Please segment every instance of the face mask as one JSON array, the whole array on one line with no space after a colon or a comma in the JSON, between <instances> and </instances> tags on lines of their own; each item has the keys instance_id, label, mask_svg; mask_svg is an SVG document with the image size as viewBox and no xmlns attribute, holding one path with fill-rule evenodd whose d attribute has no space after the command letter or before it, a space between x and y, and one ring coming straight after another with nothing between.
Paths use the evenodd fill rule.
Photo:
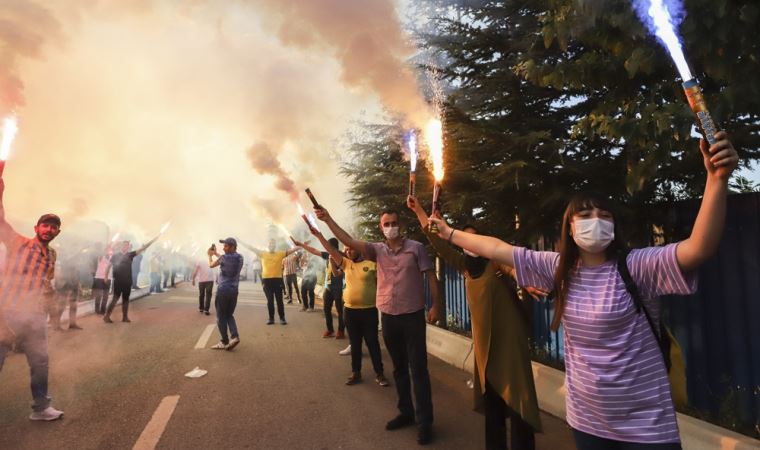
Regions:
<instances>
[{"instance_id":1,"label":"face mask","mask_svg":"<svg viewBox=\"0 0 760 450\"><path fill-rule=\"evenodd\" d=\"M383 232L386 238L386 239L391 240L398 238L399 234L399 227L385 227L387 228L383 228Z\"/></svg>"},{"instance_id":2,"label":"face mask","mask_svg":"<svg viewBox=\"0 0 760 450\"><path fill-rule=\"evenodd\" d=\"M480 256L475 253L465 249L463 249L463 252L468 256L475 258L479 257Z\"/></svg>"},{"instance_id":3,"label":"face mask","mask_svg":"<svg viewBox=\"0 0 760 450\"><path fill-rule=\"evenodd\" d=\"M610 221L597 218L589 219L577 219L574 221L575 225L575 231L573 238L576 244L582 249L590 253L598 253L604 251L614 239L614 223Z\"/></svg>"}]
</instances>

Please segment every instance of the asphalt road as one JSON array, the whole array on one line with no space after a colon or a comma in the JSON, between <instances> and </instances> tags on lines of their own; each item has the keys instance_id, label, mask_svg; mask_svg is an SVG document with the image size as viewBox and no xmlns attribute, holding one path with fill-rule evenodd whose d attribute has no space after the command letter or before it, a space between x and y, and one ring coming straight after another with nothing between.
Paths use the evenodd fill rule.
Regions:
<instances>
[{"instance_id":1,"label":"asphalt road","mask_svg":"<svg viewBox=\"0 0 760 450\"><path fill-rule=\"evenodd\" d=\"M79 319L82 331L50 332L50 390L54 407L66 411L63 420L47 423L31 422L28 366L22 354L9 356L0 375L0 449L131 449L157 438L159 449L394 449L417 448L415 427L389 432L384 429L385 422L396 415L396 396L394 387L382 388L374 383L369 357L363 357L365 383L354 386L343 385L350 372L350 358L337 355L348 341L320 338L324 327L323 314L298 312L299 305L287 305L288 326L265 325L267 314L261 286L243 282L236 316L242 343L231 352L210 350L219 338L215 328L201 349L194 348L215 317L198 314L196 290L188 285L137 301L130 307L131 324L105 324L93 314ZM483 417L471 410L472 391L466 386L469 374L429 357L435 413L434 441L429 447L444 449L484 449ZM538 449L572 448L571 435L563 422L544 414L545 433L537 436ZM176 407L154 414L164 398L170 402L179 396ZM209 373L194 380L183 375L197 366ZM386 374L392 382L392 364L384 353ZM120 318L120 308L115 309L114 319Z\"/></svg>"}]
</instances>

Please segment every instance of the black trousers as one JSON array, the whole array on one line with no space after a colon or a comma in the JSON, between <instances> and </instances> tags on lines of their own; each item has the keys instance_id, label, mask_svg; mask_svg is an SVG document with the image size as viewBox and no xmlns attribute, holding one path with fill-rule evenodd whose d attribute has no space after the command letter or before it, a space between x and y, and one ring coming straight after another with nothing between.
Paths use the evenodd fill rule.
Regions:
<instances>
[{"instance_id":1,"label":"black trousers","mask_svg":"<svg viewBox=\"0 0 760 450\"><path fill-rule=\"evenodd\" d=\"M92 289L92 296L93 294L95 312L99 314L105 314L107 306L108 300L108 293L109 295L111 281L109 280L99 279L95 278L93 282Z\"/></svg>"},{"instance_id":2,"label":"black trousers","mask_svg":"<svg viewBox=\"0 0 760 450\"><path fill-rule=\"evenodd\" d=\"M281 320L285 318L283 299L283 291L284 287L282 278L266 278L262 280L264 293L266 297L270 321L274 319L274 302L276 297L277 307L277 311Z\"/></svg>"},{"instance_id":3,"label":"black trousers","mask_svg":"<svg viewBox=\"0 0 760 450\"><path fill-rule=\"evenodd\" d=\"M383 373L383 366L378 334L378 313L377 308L356 309L347 307L344 309L345 321L351 347L351 358L352 372L361 373L362 357L362 341L366 342L376 376Z\"/></svg>"},{"instance_id":4,"label":"black trousers","mask_svg":"<svg viewBox=\"0 0 760 450\"><path fill-rule=\"evenodd\" d=\"M207 282L198 282L199 294L199 309L209 313L211 299L213 292L213 281L209 281Z\"/></svg>"},{"instance_id":5,"label":"black trousers","mask_svg":"<svg viewBox=\"0 0 760 450\"><path fill-rule=\"evenodd\" d=\"M486 450L507 450L507 428L506 421L509 417L511 424L511 446L513 450L531 450L535 449L535 438L533 429L529 424L522 420L521 416L512 410L488 382L484 396L485 424Z\"/></svg>"},{"instance_id":6,"label":"black trousers","mask_svg":"<svg viewBox=\"0 0 760 450\"><path fill-rule=\"evenodd\" d=\"M646 443L638 443L618 441L610 439L599 437L573 429L573 433L577 449L580 450L682 450L681 443L658 443L654 444Z\"/></svg>"},{"instance_id":7,"label":"black trousers","mask_svg":"<svg viewBox=\"0 0 760 450\"><path fill-rule=\"evenodd\" d=\"M315 291L316 279L302 279L301 294L304 308L308 308L313 309L315 304Z\"/></svg>"},{"instance_id":8,"label":"black trousers","mask_svg":"<svg viewBox=\"0 0 760 450\"><path fill-rule=\"evenodd\" d=\"M323 306L327 330L333 332L334 330L332 312L332 306L335 305L338 317L338 328L341 333L345 330L345 325L343 315L343 306L342 289L334 292L333 289L325 289L323 292Z\"/></svg>"},{"instance_id":9,"label":"black trousers","mask_svg":"<svg viewBox=\"0 0 760 450\"><path fill-rule=\"evenodd\" d=\"M168 287L170 279L170 276L171 272L169 271L163 271L163 287L164 289Z\"/></svg>"},{"instance_id":10,"label":"black trousers","mask_svg":"<svg viewBox=\"0 0 760 450\"><path fill-rule=\"evenodd\" d=\"M293 286L295 286L295 291L298 298L299 303L302 302L298 284L297 274L286 275L286 281L288 296L292 301L293 291Z\"/></svg>"},{"instance_id":11,"label":"black trousers","mask_svg":"<svg viewBox=\"0 0 760 450\"><path fill-rule=\"evenodd\" d=\"M123 319L128 318L129 301L131 292L131 280L117 280L113 279L113 296L105 314L109 317L114 309L120 297L122 301L122 309Z\"/></svg>"},{"instance_id":12,"label":"black trousers","mask_svg":"<svg viewBox=\"0 0 760 450\"><path fill-rule=\"evenodd\" d=\"M413 313L397 315L382 314L382 328L385 345L393 362L394 368L393 372L398 398L397 406L401 414L410 417L416 417L418 424L429 425L433 423L433 410L430 378L427 363L425 310L421 310ZM414 405L412 401L412 380L414 384Z\"/></svg>"}]
</instances>

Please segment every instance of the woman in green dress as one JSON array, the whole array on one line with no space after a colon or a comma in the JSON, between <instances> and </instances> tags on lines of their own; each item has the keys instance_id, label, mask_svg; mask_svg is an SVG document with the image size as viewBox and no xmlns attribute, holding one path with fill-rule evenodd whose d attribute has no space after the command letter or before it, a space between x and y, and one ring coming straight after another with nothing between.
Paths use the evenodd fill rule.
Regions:
<instances>
[{"instance_id":1,"label":"woman in green dress","mask_svg":"<svg viewBox=\"0 0 760 450\"><path fill-rule=\"evenodd\" d=\"M475 409L483 408L485 415L486 449L507 449L506 418L510 419L512 449L535 449L534 432L542 430L529 352L528 325L511 277L511 269L470 253L462 254L442 239L428 231L427 215L417 200L410 196L406 204L416 215L428 239L440 257L450 266L462 272L465 278L466 296L471 316L473 342L475 357L474 379ZM478 233L474 226L464 227L465 232Z\"/></svg>"}]
</instances>

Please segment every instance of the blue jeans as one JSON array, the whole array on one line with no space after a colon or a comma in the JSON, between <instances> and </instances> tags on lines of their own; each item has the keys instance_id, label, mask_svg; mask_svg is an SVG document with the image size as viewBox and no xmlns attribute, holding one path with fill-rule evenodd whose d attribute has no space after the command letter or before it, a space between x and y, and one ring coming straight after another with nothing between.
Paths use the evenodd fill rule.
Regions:
<instances>
[{"instance_id":1,"label":"blue jeans","mask_svg":"<svg viewBox=\"0 0 760 450\"><path fill-rule=\"evenodd\" d=\"M150 292L153 293L158 293L162 292L161 283L161 274L159 273L151 272L150 275Z\"/></svg>"},{"instance_id":2,"label":"blue jeans","mask_svg":"<svg viewBox=\"0 0 760 450\"><path fill-rule=\"evenodd\" d=\"M238 338L238 331L235 320L233 316L237 302L238 292L220 289L218 289L215 301L218 328L221 335L221 341L224 345L229 343L228 334L228 329L231 338Z\"/></svg>"},{"instance_id":3,"label":"blue jeans","mask_svg":"<svg viewBox=\"0 0 760 450\"><path fill-rule=\"evenodd\" d=\"M31 391L34 402L32 407L34 411L42 411L49 406L51 400L48 394L48 347L46 315L25 312L11 311L3 311L6 323L16 336L16 345L26 356L28 364L31 370ZM10 349L7 345L0 345L0 370L2 369L5 358Z\"/></svg>"}]
</instances>

